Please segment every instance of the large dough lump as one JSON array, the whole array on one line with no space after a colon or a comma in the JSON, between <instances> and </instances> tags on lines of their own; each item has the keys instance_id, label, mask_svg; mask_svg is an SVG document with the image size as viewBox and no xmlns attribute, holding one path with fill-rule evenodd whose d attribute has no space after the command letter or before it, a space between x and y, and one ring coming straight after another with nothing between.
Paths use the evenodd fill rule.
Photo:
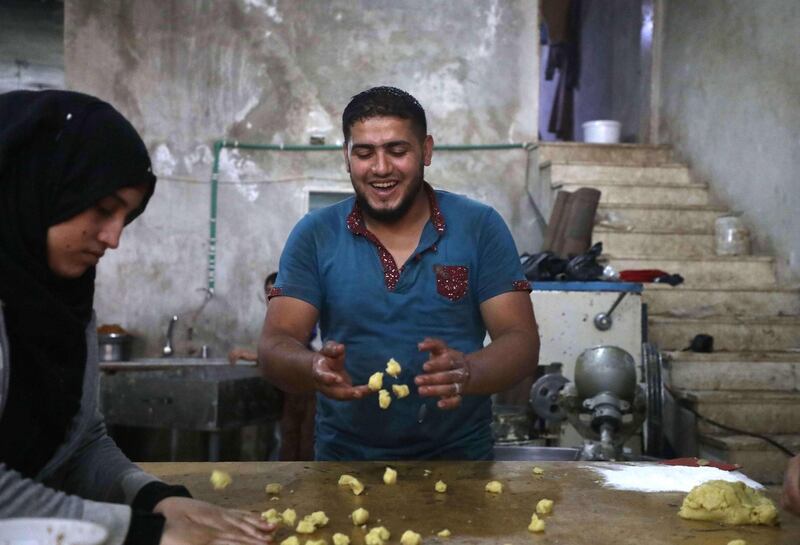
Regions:
<instances>
[{"instance_id":1,"label":"large dough lump","mask_svg":"<svg viewBox=\"0 0 800 545\"><path fill-rule=\"evenodd\" d=\"M694 487L685 498L678 514L686 519L712 521L732 525L742 525L746 524L761 525L774 525L778 523L777 511L773 502L757 491L741 482L731 482L720 480L713 480Z\"/></svg>"}]
</instances>

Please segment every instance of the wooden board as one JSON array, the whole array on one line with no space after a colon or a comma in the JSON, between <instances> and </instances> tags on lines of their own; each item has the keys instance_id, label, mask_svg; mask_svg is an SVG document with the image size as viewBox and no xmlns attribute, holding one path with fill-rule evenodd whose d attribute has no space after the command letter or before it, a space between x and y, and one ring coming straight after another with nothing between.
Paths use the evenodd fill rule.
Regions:
<instances>
[{"instance_id":1,"label":"wooden board","mask_svg":"<svg viewBox=\"0 0 800 545\"><path fill-rule=\"evenodd\" d=\"M420 533L426 545L453 545L478 543L599 545L637 544L726 545L732 539L745 539L748 545L800 545L800 519L781 510L781 527L750 526L726 527L717 524L682 520L676 515L685 493L649 493L614 490L603 487L601 476L585 462L536 462L546 472L541 476L533 476L531 462L393 462L389 464L398 471L398 483L388 487L381 479L387 463L281 462L231 462L227 463L159 463L141 464L144 469L168 482L187 486L197 498L222 506L262 512L270 508L294 508L300 517L321 509L330 517L330 524L311 536L330 542L334 531L350 535L352 545L363 545L365 531L352 525L348 515L359 506L371 512L367 528L379 525L387 527L393 533L389 543L399 543L399 537L408 528ZM555 500L554 512L545 518L547 527L544 534L532 534L526 529L538 500L544 498ZM231 473L234 482L223 491L214 491L208 481L213 468ZM342 473L354 475L366 485L365 493L357 497L348 489L336 486ZM265 484L279 482L284 488L278 500L271 500L264 492ZM486 494L483 487L489 480L500 480L505 488L501 495ZM447 494L436 494L433 484L440 479L448 484ZM294 532L282 526L276 534L278 542ZM439 538L434 534L444 528L451 529L452 538Z\"/></svg>"}]
</instances>

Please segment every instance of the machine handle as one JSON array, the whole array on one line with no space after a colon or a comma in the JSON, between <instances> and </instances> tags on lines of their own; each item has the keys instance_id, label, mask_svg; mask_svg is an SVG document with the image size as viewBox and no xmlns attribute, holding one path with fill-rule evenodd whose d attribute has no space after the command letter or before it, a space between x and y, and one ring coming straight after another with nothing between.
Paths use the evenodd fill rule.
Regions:
<instances>
[{"instance_id":1,"label":"machine handle","mask_svg":"<svg viewBox=\"0 0 800 545\"><path fill-rule=\"evenodd\" d=\"M602 312L597 314L594 319L594 324L597 329L601 331L607 331L613 324L612 314L619 304L629 292L621 292L615 301L607 312Z\"/></svg>"}]
</instances>

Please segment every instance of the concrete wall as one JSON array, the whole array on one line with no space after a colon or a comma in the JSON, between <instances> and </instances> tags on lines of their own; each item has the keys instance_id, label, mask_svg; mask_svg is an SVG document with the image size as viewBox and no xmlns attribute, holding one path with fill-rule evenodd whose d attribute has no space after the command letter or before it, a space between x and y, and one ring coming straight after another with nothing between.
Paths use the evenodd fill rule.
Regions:
<instances>
[{"instance_id":1,"label":"concrete wall","mask_svg":"<svg viewBox=\"0 0 800 545\"><path fill-rule=\"evenodd\" d=\"M754 237L756 252L775 252L783 279L800 279L800 176L800 15L800 4L795 0L772 0L757 2L746 0L666 0L662 73L661 141L672 144L683 158L689 161L697 174L710 182L712 190L724 204L742 211Z\"/></svg>"},{"instance_id":2,"label":"concrete wall","mask_svg":"<svg viewBox=\"0 0 800 545\"><path fill-rule=\"evenodd\" d=\"M309 188L348 191L349 183L339 152L294 153L226 151L222 153L218 227L217 294L205 303L209 197L213 140L222 138L271 143L307 143L311 134L324 134L327 143L341 143L340 114L350 96L372 85L389 84L408 89L428 110L430 131L439 143L485 144L536 140L538 11L536 0L408 1L350 1L244 0L228 1L160 0L122 1L67 0L65 15L65 53L67 86L111 100L139 128L150 148L160 183L148 211L125 233L121 248L104 259L99 268L96 307L101 322L118 322L140 337L136 355L158 353L169 314L179 314L178 353L187 353L206 343L219 355L234 344L254 344L263 319L262 279L276 267L283 244L294 223L305 213ZM539 238L524 187L526 153L515 150L436 154L426 177L436 186L464 193L494 205L512 227L520 251L537 249Z\"/></svg>"},{"instance_id":3,"label":"concrete wall","mask_svg":"<svg viewBox=\"0 0 800 545\"><path fill-rule=\"evenodd\" d=\"M56 1L0 0L0 93L21 89L35 90L53 88L63 88L64 84L63 11L63 3Z\"/></svg>"}]
</instances>

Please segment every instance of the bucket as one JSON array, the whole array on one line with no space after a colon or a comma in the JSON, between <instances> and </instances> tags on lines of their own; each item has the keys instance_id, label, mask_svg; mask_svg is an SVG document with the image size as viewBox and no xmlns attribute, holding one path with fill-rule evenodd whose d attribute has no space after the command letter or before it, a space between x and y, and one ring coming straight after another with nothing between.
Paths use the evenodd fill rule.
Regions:
<instances>
[{"instance_id":1,"label":"bucket","mask_svg":"<svg viewBox=\"0 0 800 545\"><path fill-rule=\"evenodd\" d=\"M611 144L619 142L621 125L618 121L608 120L593 120L582 124L584 135L584 142L591 143Z\"/></svg>"},{"instance_id":2,"label":"bucket","mask_svg":"<svg viewBox=\"0 0 800 545\"><path fill-rule=\"evenodd\" d=\"M715 255L722 256L748 255L750 252L750 233L739 216L723 216L717 218L715 222Z\"/></svg>"}]
</instances>

